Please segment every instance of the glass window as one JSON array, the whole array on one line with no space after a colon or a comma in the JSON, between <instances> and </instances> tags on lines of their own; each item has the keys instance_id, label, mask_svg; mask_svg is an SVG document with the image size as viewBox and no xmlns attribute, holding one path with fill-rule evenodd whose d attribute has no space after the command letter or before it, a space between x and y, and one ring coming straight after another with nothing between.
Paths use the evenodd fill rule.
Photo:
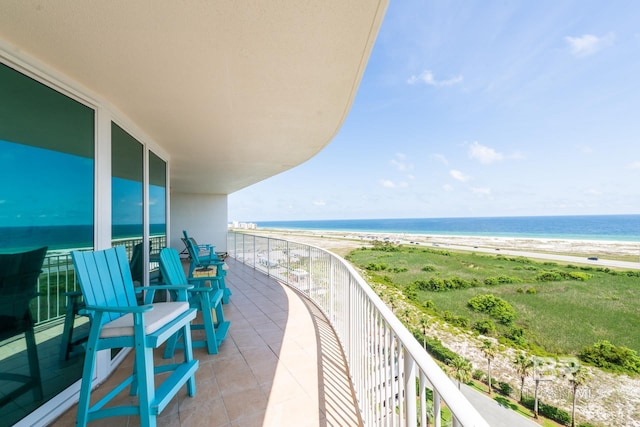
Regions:
<instances>
[{"instance_id":1,"label":"glass window","mask_svg":"<svg viewBox=\"0 0 640 427\"><path fill-rule=\"evenodd\" d=\"M138 284L143 283L143 253L142 248L143 230L143 145L116 124L112 122L112 245L124 245L128 253L133 279Z\"/></svg>"},{"instance_id":2,"label":"glass window","mask_svg":"<svg viewBox=\"0 0 640 427\"><path fill-rule=\"evenodd\" d=\"M76 313L68 309L70 300L65 293L75 291L75 279L69 252L75 248L92 248L94 244L94 110L0 63L0 252L0 302L10 297L1 294L8 291L19 257L9 255L47 247L39 276L31 283L21 279L19 283L32 291L25 306L17 308L19 298L9 299L16 304L0 304L0 418L3 424L11 425L78 380L81 375L83 358L79 356L81 347L74 345L74 340L84 332L89 322L84 318L78 318L73 331L63 326L66 313L73 317ZM24 375L26 381L17 381L2 375L9 372Z\"/></svg>"},{"instance_id":3,"label":"glass window","mask_svg":"<svg viewBox=\"0 0 640 427\"><path fill-rule=\"evenodd\" d=\"M167 177L166 162L152 152L149 152L149 212L150 224L149 231L153 257L152 260L157 259L160 250L166 246L166 181Z\"/></svg>"}]
</instances>

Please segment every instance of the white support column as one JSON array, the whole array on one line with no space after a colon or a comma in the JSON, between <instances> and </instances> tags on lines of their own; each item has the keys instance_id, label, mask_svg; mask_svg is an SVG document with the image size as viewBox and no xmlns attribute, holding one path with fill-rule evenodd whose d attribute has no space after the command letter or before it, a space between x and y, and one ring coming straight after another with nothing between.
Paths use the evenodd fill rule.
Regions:
<instances>
[{"instance_id":1,"label":"white support column","mask_svg":"<svg viewBox=\"0 0 640 427\"><path fill-rule=\"evenodd\" d=\"M405 394L404 399L406 410L406 425L410 427L417 427L416 394L416 387L415 383L416 373L416 368L414 359L405 350L404 355Z\"/></svg>"},{"instance_id":2,"label":"white support column","mask_svg":"<svg viewBox=\"0 0 640 427\"><path fill-rule=\"evenodd\" d=\"M420 398L420 409L421 415L420 420L421 418L420 426L427 426L428 420L427 414L426 395L426 378L425 374L421 370L420 375L420 388L419 392Z\"/></svg>"},{"instance_id":3,"label":"white support column","mask_svg":"<svg viewBox=\"0 0 640 427\"><path fill-rule=\"evenodd\" d=\"M441 413L440 396L438 392L434 389L433 390L433 401L434 423L434 427L441 427Z\"/></svg>"}]
</instances>

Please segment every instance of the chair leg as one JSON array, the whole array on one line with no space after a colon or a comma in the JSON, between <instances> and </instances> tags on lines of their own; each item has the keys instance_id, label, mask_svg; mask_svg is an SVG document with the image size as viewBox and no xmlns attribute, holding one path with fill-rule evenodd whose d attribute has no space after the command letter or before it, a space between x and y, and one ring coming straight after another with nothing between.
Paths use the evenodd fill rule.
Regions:
<instances>
[{"instance_id":1,"label":"chair leg","mask_svg":"<svg viewBox=\"0 0 640 427\"><path fill-rule=\"evenodd\" d=\"M226 283L224 277L226 276L226 272L220 268L218 269L219 273L217 276L218 280L219 288L223 290L223 298L222 300L223 304L228 304L229 300L229 298L232 294L229 288L226 287Z\"/></svg>"},{"instance_id":2,"label":"chair leg","mask_svg":"<svg viewBox=\"0 0 640 427\"><path fill-rule=\"evenodd\" d=\"M209 354L218 354L218 348L213 316L212 311L211 303L208 295L202 295L201 298L202 315L206 341L207 350Z\"/></svg>"},{"instance_id":3,"label":"chair leg","mask_svg":"<svg viewBox=\"0 0 640 427\"><path fill-rule=\"evenodd\" d=\"M184 333L182 329L181 329L168 339L166 345L165 350L163 356L163 358L168 359L173 357L179 340L180 338L183 334Z\"/></svg>"},{"instance_id":4,"label":"chair leg","mask_svg":"<svg viewBox=\"0 0 640 427\"><path fill-rule=\"evenodd\" d=\"M38 401L43 398L43 393L41 376L37 351L37 346L33 327L29 327L25 332L25 336L29 365L30 375L34 384L33 394L34 396L34 400Z\"/></svg>"},{"instance_id":5,"label":"chair leg","mask_svg":"<svg viewBox=\"0 0 640 427\"><path fill-rule=\"evenodd\" d=\"M64 324L63 329L63 333L61 339L61 344L59 356L60 361L64 361L68 360L72 344L72 340L75 314L76 314L74 304L71 296L67 296L67 300Z\"/></svg>"},{"instance_id":6,"label":"chair leg","mask_svg":"<svg viewBox=\"0 0 640 427\"><path fill-rule=\"evenodd\" d=\"M156 427L156 414L151 414L151 404L155 397L154 374L153 353L153 349L143 345L135 349L135 354L136 376L138 380L140 419L141 426L146 427Z\"/></svg>"},{"instance_id":7,"label":"chair leg","mask_svg":"<svg viewBox=\"0 0 640 427\"><path fill-rule=\"evenodd\" d=\"M225 320L224 315L222 304L218 304L215 308L216 318L216 327L220 325L224 324Z\"/></svg>"},{"instance_id":8,"label":"chair leg","mask_svg":"<svg viewBox=\"0 0 640 427\"><path fill-rule=\"evenodd\" d=\"M187 323L182 329L183 333L184 345L184 359L185 363L190 363L193 359L193 354L191 336L190 325ZM188 396L193 397L196 395L196 390L195 373L187 381L187 392Z\"/></svg>"},{"instance_id":9,"label":"chair leg","mask_svg":"<svg viewBox=\"0 0 640 427\"><path fill-rule=\"evenodd\" d=\"M86 350L79 398L76 421L76 426L86 426L88 421L91 388L96 358L96 345L100 331L99 325L101 318L99 314L94 321L94 323L91 328Z\"/></svg>"}]
</instances>

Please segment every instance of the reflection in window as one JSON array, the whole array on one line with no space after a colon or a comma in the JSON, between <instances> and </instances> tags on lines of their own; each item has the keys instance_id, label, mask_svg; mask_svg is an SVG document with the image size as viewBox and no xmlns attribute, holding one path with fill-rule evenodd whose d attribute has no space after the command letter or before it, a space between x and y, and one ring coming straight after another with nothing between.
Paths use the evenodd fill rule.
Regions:
<instances>
[{"instance_id":1,"label":"reflection in window","mask_svg":"<svg viewBox=\"0 0 640 427\"><path fill-rule=\"evenodd\" d=\"M162 248L166 247L166 181L167 175L165 162L151 151L149 154L149 207L150 229L150 237L152 244L152 251L156 256Z\"/></svg>"},{"instance_id":2,"label":"reflection in window","mask_svg":"<svg viewBox=\"0 0 640 427\"><path fill-rule=\"evenodd\" d=\"M112 122L112 239L113 245L124 245L127 251L134 281L139 284L143 283L143 256L142 249L143 227L143 145L117 125Z\"/></svg>"},{"instance_id":3,"label":"reflection in window","mask_svg":"<svg viewBox=\"0 0 640 427\"><path fill-rule=\"evenodd\" d=\"M0 292L15 291L14 295L29 295L28 312L18 314L11 312L18 304L0 304L0 418L3 424L12 425L80 378L83 360L73 343L87 324L86 319L77 322L76 333L65 336L63 323L69 300L64 293L76 290L75 277L69 255L70 248L93 248L94 187L94 110L0 63L0 180L2 190L0 196ZM33 282L21 279L30 275L21 273L35 269L37 276ZM8 372L24 376L23 382L7 376ZM48 248L43 260L34 249ZM32 289L24 294L16 290L24 285ZM0 296L0 300L18 301L18 297ZM23 253L20 257L8 254Z\"/></svg>"}]
</instances>

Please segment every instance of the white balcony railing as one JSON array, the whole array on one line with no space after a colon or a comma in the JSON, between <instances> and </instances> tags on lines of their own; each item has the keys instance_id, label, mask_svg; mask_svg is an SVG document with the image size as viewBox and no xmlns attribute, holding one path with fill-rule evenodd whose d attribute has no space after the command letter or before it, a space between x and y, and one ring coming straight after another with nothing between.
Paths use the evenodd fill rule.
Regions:
<instances>
[{"instance_id":1,"label":"white balcony railing","mask_svg":"<svg viewBox=\"0 0 640 427\"><path fill-rule=\"evenodd\" d=\"M37 283L37 294L32 303L32 311L36 325L41 325L53 321L62 321L68 308L66 293L79 290L70 254L71 250L86 250L91 248L75 248L64 250L56 250L48 252L43 262L42 271ZM141 237L114 240L113 245L124 245L130 260L134 245L142 241ZM160 249L166 246L166 237L162 236L150 236L151 252L157 255ZM150 261L149 270L158 269L158 261Z\"/></svg>"},{"instance_id":2,"label":"white balcony railing","mask_svg":"<svg viewBox=\"0 0 640 427\"><path fill-rule=\"evenodd\" d=\"M411 334L384 303L370 288L353 267L340 257L328 251L308 245L231 231L228 235L228 253L235 259L285 283L303 293L321 309L334 328L345 354L364 424L374 426L426 426L429 417L429 424L440 427L442 420L441 410L444 405L451 411L453 425L484 427L489 425ZM425 389L432 389L432 405L427 405Z\"/></svg>"}]
</instances>

